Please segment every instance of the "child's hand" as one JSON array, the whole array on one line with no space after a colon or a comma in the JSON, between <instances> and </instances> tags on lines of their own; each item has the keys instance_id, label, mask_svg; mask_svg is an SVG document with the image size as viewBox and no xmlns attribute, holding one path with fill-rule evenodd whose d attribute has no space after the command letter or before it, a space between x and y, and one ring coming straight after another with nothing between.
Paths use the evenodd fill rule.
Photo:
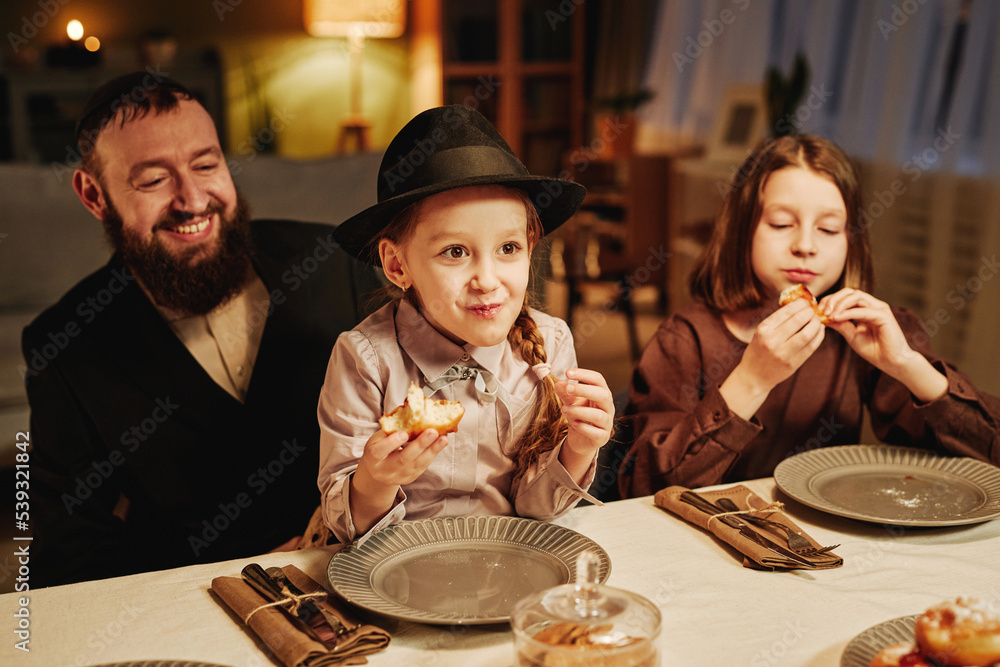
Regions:
<instances>
[{"instance_id":1,"label":"child's hand","mask_svg":"<svg viewBox=\"0 0 1000 667\"><path fill-rule=\"evenodd\" d=\"M439 435L435 429L427 429L413 440L408 442L406 431L401 431L388 435L382 430L377 431L367 442L354 477L357 482L360 477L375 484L395 488L412 482L424 472L436 456L448 443L448 435Z\"/></svg>"},{"instance_id":2,"label":"child's hand","mask_svg":"<svg viewBox=\"0 0 1000 667\"><path fill-rule=\"evenodd\" d=\"M589 468L594 456L599 448L608 442L611 437L615 411L612 394L604 378L599 372L583 369L569 369L566 374L567 380L556 381L556 390L564 404L563 411L569 425L568 435L560 455L560 460L574 478L579 481Z\"/></svg>"},{"instance_id":3,"label":"child's hand","mask_svg":"<svg viewBox=\"0 0 1000 667\"><path fill-rule=\"evenodd\" d=\"M762 321L757 327L753 337L743 355L739 367L757 382L759 389L769 392L778 384L791 377L819 347L824 337L824 328L811 306L805 299L797 299L780 308Z\"/></svg>"},{"instance_id":4,"label":"child's hand","mask_svg":"<svg viewBox=\"0 0 1000 667\"><path fill-rule=\"evenodd\" d=\"M919 401L930 402L947 393L948 379L921 354L911 348L893 314L887 304L860 290L845 288L823 299L820 307L828 314L829 326L842 335L855 352L878 369L902 382Z\"/></svg>"},{"instance_id":5,"label":"child's hand","mask_svg":"<svg viewBox=\"0 0 1000 667\"><path fill-rule=\"evenodd\" d=\"M841 334L856 353L874 366L891 375L897 376L902 366L913 359L913 355L917 354L909 345L888 304L860 290L845 288L822 299L820 307L828 316L828 326Z\"/></svg>"},{"instance_id":6,"label":"child's hand","mask_svg":"<svg viewBox=\"0 0 1000 667\"><path fill-rule=\"evenodd\" d=\"M810 304L804 299L795 299L760 322L739 363L720 386L719 391L729 407L735 414L746 420L750 420L767 398L775 386L792 376L819 347L824 337L824 328Z\"/></svg>"},{"instance_id":7,"label":"child's hand","mask_svg":"<svg viewBox=\"0 0 1000 667\"><path fill-rule=\"evenodd\" d=\"M350 483L350 508L355 530L359 533L364 533L391 509L399 487L412 482L426 470L436 456L448 443L448 435L440 435L433 429L427 429L412 441L407 442L407 432L397 432L387 436L381 429L370 437Z\"/></svg>"}]
</instances>

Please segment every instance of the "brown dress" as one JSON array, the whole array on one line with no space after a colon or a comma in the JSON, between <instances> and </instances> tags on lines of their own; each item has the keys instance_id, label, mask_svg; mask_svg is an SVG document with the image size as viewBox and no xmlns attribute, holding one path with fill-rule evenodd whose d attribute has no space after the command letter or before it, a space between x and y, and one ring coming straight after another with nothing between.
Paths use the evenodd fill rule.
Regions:
<instances>
[{"instance_id":1,"label":"brown dress","mask_svg":"<svg viewBox=\"0 0 1000 667\"><path fill-rule=\"evenodd\" d=\"M948 379L948 393L933 402L918 404L906 387L857 356L841 336L830 330L817 350L793 376L775 387L750 422L732 413L718 389L739 362L747 345L733 336L726 327L719 312L697 303L664 320L634 369L625 419L635 439L620 471L619 484L622 497L646 496L672 484L695 487L771 476L778 462L791 455L819 447L859 443L864 407L868 408L874 434L883 443L920 447L1000 464L1000 399L977 390L966 375L934 355L919 318L907 310L892 309L911 346L926 356Z\"/></svg>"}]
</instances>

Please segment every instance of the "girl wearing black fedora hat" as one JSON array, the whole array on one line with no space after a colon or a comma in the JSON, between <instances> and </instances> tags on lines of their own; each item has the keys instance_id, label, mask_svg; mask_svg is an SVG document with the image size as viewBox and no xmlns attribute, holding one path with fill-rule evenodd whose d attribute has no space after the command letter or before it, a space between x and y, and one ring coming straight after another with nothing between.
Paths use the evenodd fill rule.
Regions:
<instances>
[{"instance_id":1,"label":"girl wearing black fedora hat","mask_svg":"<svg viewBox=\"0 0 1000 667\"><path fill-rule=\"evenodd\" d=\"M409 122L390 143L380 167L377 203L341 224L334 233L343 248L361 260L380 265L397 293L392 301L338 340L332 353L318 407L321 436L320 484L323 520L337 538L346 542L400 520L464 514L513 514L546 520L570 510L583 497L594 476L596 453L610 438L614 413L612 395L601 373L577 368L572 336L565 322L526 305L532 250L540 239L570 217L583 200L584 188L573 182L530 174L493 127L479 112L461 105L424 111ZM384 434L377 419L402 404L413 381L430 397L461 402L466 411L455 432L447 436L429 428L408 441L406 432Z\"/></svg>"}]
</instances>

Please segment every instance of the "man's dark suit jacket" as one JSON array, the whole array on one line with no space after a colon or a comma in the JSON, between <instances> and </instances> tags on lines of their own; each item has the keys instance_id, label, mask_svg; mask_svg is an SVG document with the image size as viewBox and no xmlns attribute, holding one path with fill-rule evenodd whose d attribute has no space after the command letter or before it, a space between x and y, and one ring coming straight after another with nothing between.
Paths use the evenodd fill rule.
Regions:
<instances>
[{"instance_id":1,"label":"man's dark suit jacket","mask_svg":"<svg viewBox=\"0 0 1000 667\"><path fill-rule=\"evenodd\" d=\"M373 269L356 262L334 245L330 226L286 221L254 221L255 269L272 296L263 336L244 404L239 402L212 380L171 330L117 257L82 281L26 328L21 339L28 370L26 381L31 410L31 585L37 587L262 554L301 533L320 500L317 487L318 453L317 402L329 356L338 334L355 326L369 310L366 301L379 286ZM124 521L114 513L122 514L123 498L129 501Z\"/></svg>"}]
</instances>

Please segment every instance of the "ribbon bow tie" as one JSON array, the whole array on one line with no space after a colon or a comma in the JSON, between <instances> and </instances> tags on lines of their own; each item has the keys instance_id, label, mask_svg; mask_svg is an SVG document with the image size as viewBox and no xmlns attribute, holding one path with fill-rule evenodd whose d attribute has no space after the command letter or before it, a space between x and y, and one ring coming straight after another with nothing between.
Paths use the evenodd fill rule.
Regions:
<instances>
[{"instance_id":1,"label":"ribbon bow tie","mask_svg":"<svg viewBox=\"0 0 1000 667\"><path fill-rule=\"evenodd\" d=\"M509 393L490 371L476 367L471 367L464 363L459 362L443 373L440 377L426 385L425 392L429 396L444 387L458 381L474 379L478 398L485 403L492 403L499 399L509 413L510 409Z\"/></svg>"}]
</instances>

